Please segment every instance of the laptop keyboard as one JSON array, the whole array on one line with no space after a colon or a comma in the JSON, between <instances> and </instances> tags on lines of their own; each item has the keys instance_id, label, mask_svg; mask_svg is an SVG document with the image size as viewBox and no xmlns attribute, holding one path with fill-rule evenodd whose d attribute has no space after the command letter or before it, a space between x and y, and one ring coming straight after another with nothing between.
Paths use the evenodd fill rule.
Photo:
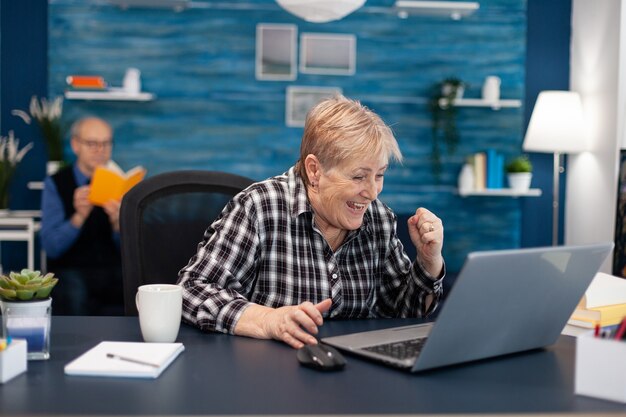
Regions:
<instances>
[{"instance_id":1,"label":"laptop keyboard","mask_svg":"<svg viewBox=\"0 0 626 417\"><path fill-rule=\"evenodd\" d=\"M423 337L424 338L413 339L372 346L364 348L364 350L383 355L388 356L401 360L412 358L416 358L419 354L427 338Z\"/></svg>"}]
</instances>

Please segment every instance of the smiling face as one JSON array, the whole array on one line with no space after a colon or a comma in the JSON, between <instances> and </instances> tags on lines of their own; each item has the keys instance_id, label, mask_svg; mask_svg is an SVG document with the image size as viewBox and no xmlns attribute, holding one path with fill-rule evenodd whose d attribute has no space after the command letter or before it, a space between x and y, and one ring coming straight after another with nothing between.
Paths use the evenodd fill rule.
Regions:
<instances>
[{"instance_id":1,"label":"smiling face","mask_svg":"<svg viewBox=\"0 0 626 417\"><path fill-rule=\"evenodd\" d=\"M326 237L336 235L346 231L358 229L362 224L364 215L371 202L375 200L383 187L384 175L388 165L387 158L375 156L347 162L330 169L324 169L314 155L309 155L305 162L310 181L312 185L309 189L309 199L316 215L316 223L318 227Z\"/></svg>"}]
</instances>

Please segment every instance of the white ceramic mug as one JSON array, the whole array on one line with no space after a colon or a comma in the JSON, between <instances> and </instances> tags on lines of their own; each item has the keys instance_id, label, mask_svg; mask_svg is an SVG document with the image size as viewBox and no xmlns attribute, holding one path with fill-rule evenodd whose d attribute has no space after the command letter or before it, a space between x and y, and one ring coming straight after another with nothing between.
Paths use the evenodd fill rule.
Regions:
<instances>
[{"instance_id":1,"label":"white ceramic mug","mask_svg":"<svg viewBox=\"0 0 626 417\"><path fill-rule=\"evenodd\" d=\"M143 338L145 342L174 342L177 337L181 321L182 307L182 287L170 284L152 284L140 286L136 295L136 304L139 315L140 325Z\"/></svg>"}]
</instances>

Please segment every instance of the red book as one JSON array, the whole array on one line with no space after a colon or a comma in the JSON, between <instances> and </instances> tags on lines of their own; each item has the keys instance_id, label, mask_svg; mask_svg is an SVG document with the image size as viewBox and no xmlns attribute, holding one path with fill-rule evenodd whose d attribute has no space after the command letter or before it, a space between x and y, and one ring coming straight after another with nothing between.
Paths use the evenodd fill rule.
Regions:
<instances>
[{"instance_id":1,"label":"red book","mask_svg":"<svg viewBox=\"0 0 626 417\"><path fill-rule=\"evenodd\" d=\"M66 77L66 81L68 85L74 88L81 89L106 89L107 85L103 77L99 76L92 76L74 75Z\"/></svg>"}]
</instances>

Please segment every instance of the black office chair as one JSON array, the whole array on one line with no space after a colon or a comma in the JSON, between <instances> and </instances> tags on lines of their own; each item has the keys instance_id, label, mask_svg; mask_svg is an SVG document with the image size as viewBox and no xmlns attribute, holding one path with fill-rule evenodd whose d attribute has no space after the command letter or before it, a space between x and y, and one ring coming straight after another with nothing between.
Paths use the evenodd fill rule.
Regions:
<instances>
[{"instance_id":1,"label":"black office chair","mask_svg":"<svg viewBox=\"0 0 626 417\"><path fill-rule=\"evenodd\" d=\"M125 315L137 315L135 296L137 289L140 285L156 283L175 283L179 270L186 265L195 252L204 232L234 195L253 183L251 179L230 173L195 170L187 170L162 173L146 179L131 189L123 198L120 211L120 222Z\"/></svg>"}]
</instances>

